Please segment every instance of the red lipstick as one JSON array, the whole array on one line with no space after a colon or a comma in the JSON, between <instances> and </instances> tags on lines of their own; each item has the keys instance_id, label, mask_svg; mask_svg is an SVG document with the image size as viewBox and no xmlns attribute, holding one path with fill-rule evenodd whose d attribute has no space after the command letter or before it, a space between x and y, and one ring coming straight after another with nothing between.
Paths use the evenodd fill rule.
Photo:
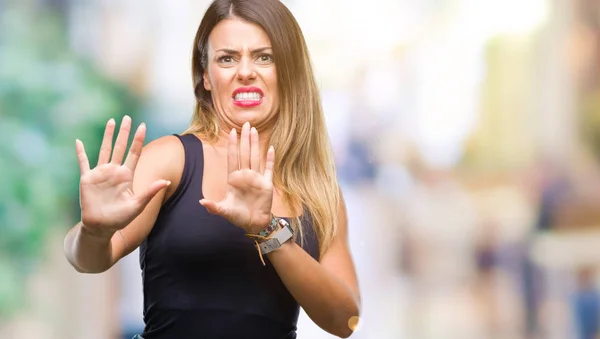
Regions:
<instances>
[{"instance_id":1,"label":"red lipstick","mask_svg":"<svg viewBox=\"0 0 600 339\"><path fill-rule=\"evenodd\" d=\"M247 87L242 87L238 88L234 91L232 96L233 102L237 106L246 108L250 107L254 107L259 105L262 103L264 94L260 88L252 86ZM236 100L236 95L243 93L257 93L249 96L244 96Z\"/></svg>"}]
</instances>

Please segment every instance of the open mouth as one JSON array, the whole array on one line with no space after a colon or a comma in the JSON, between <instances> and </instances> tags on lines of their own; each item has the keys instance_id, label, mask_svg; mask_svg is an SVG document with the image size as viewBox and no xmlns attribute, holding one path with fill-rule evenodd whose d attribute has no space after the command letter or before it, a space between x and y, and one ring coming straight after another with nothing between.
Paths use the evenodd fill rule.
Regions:
<instances>
[{"instance_id":1,"label":"open mouth","mask_svg":"<svg viewBox=\"0 0 600 339\"><path fill-rule=\"evenodd\" d=\"M249 107L256 106L261 104L263 99L263 92L258 88L253 87L249 88L241 88L236 90L232 96L234 104L241 107Z\"/></svg>"},{"instance_id":2,"label":"open mouth","mask_svg":"<svg viewBox=\"0 0 600 339\"><path fill-rule=\"evenodd\" d=\"M244 93L239 93L234 96L234 100L237 101L258 101L262 100L262 96L260 93L256 92L242 92Z\"/></svg>"}]
</instances>

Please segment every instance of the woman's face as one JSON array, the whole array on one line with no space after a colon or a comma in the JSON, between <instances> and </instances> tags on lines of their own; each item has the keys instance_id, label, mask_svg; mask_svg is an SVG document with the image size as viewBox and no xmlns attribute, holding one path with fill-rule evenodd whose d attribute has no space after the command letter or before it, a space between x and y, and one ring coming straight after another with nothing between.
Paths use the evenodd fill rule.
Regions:
<instances>
[{"instance_id":1,"label":"woman's face","mask_svg":"<svg viewBox=\"0 0 600 339\"><path fill-rule=\"evenodd\" d=\"M253 126L262 126L269 125L278 112L277 76L275 64L273 60L271 44L266 32L258 25L234 18L220 21L211 32L208 43L208 61L204 76L204 88L210 92L215 109L221 121L229 127L240 128L245 122L249 122Z\"/></svg>"}]
</instances>

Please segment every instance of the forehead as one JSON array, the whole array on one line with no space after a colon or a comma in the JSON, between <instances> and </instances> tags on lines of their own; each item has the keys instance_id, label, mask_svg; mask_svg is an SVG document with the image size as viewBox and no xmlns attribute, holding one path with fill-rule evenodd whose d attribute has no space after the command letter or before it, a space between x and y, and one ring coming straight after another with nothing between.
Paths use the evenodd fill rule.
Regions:
<instances>
[{"instance_id":1,"label":"forehead","mask_svg":"<svg viewBox=\"0 0 600 339\"><path fill-rule=\"evenodd\" d=\"M224 19L217 24L209 35L209 50L214 51L223 48L238 50L249 50L264 47L271 47L270 40L265 30L259 25L236 18L232 18L230 19Z\"/></svg>"}]
</instances>

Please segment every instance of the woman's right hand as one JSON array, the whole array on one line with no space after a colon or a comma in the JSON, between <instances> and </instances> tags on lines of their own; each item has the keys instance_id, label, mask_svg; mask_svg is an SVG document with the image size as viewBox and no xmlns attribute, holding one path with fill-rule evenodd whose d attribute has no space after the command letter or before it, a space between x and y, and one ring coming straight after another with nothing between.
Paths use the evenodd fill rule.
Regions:
<instances>
[{"instance_id":1,"label":"woman's right hand","mask_svg":"<svg viewBox=\"0 0 600 339\"><path fill-rule=\"evenodd\" d=\"M80 199L82 227L91 234L109 238L117 231L124 228L140 214L155 195L171 183L166 180L158 180L153 183L143 192L133 192L133 179L136 166L141 154L144 142L146 129L145 124L141 124L136 132L124 165L122 162L127 148L127 144L131 127L131 117L125 116L122 121L120 129L113 150L112 143L115 127L115 119L110 119L106 126L97 165L94 169L90 169L89 161L83 144L80 140L76 140L76 149L81 173L80 184Z\"/></svg>"}]
</instances>

